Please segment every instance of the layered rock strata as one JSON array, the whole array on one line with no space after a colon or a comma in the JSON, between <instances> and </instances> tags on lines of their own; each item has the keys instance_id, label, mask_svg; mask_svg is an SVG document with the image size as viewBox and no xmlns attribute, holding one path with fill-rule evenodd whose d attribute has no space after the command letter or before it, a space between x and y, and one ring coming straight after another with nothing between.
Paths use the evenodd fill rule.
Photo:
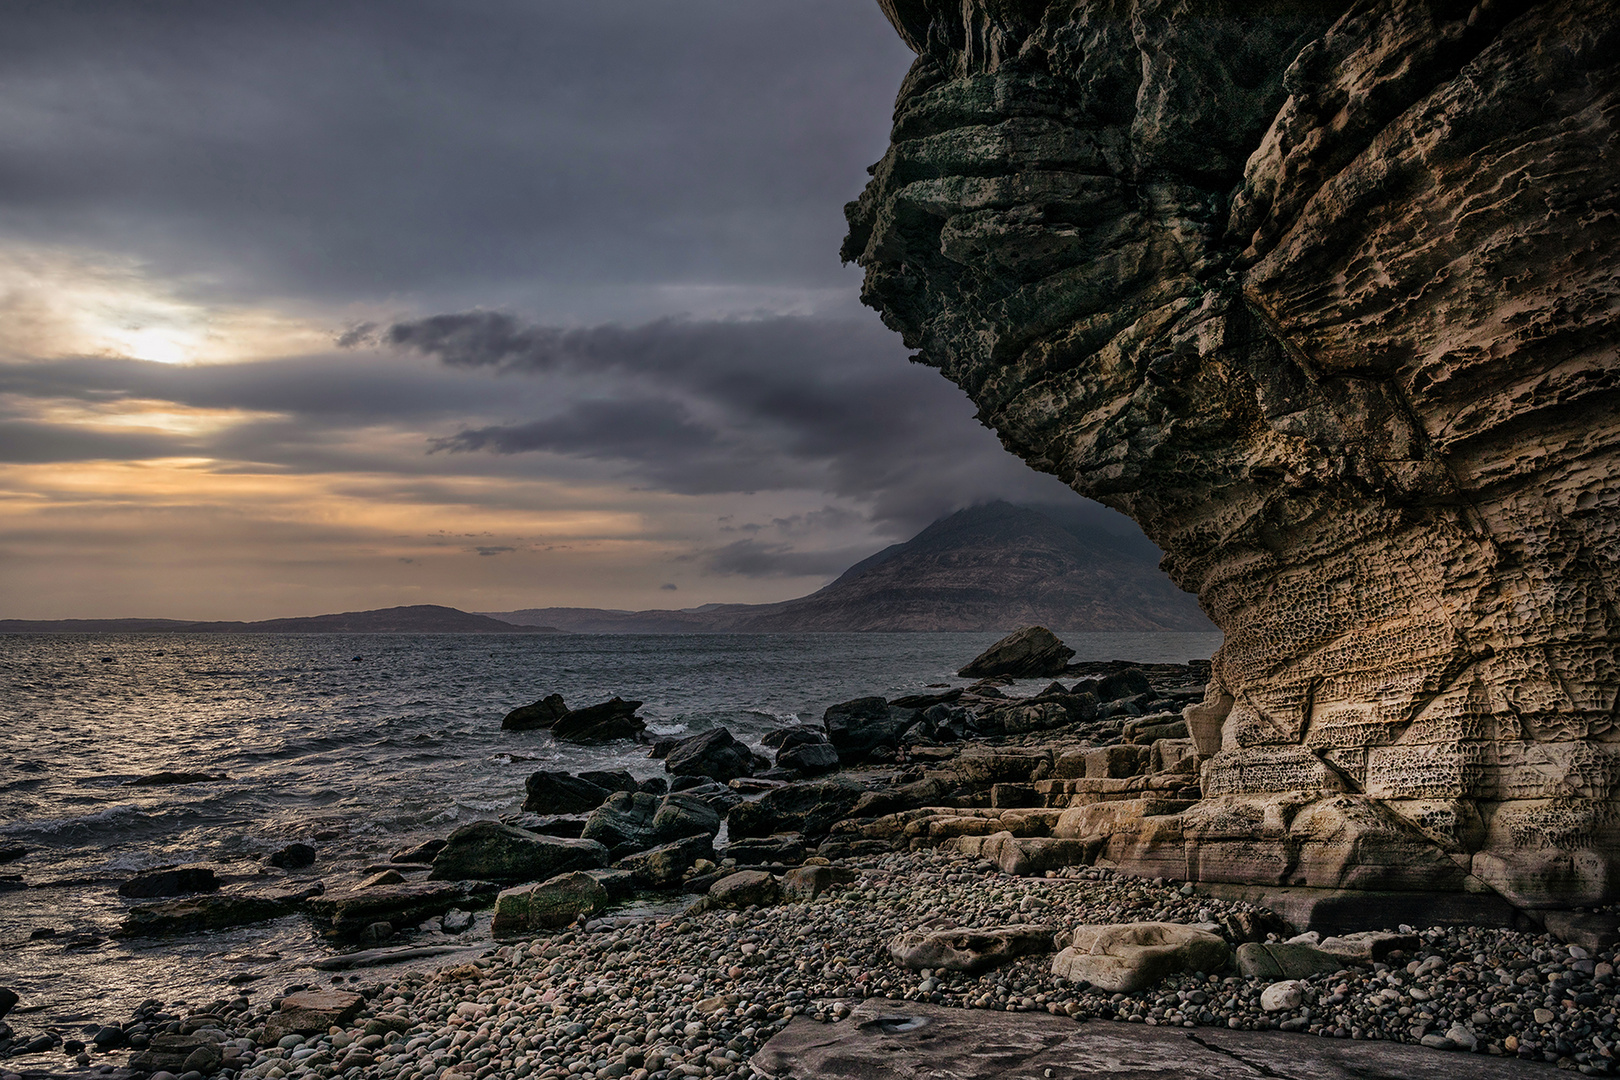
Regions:
<instances>
[{"instance_id":1,"label":"layered rock strata","mask_svg":"<svg viewBox=\"0 0 1620 1080\"><path fill-rule=\"evenodd\" d=\"M1178 862L1193 879L1292 881L1304 846L1342 848L1346 877L1368 888L1409 888L1414 873L1498 892L1528 907L1590 902L1620 895L1620 701L1620 487L1615 480L1620 429L1620 225L1616 139L1620 12L1602 0L1375 0L1248 5L1180 0L879 0L918 58L898 94L892 145L849 217L845 256L866 268L863 296L926 362L963 387L1009 449L1135 519L1166 553L1165 567L1226 633L1205 701L1186 714L1202 769L1202 801L1193 811L1127 826L1144 861Z\"/></svg>"}]
</instances>

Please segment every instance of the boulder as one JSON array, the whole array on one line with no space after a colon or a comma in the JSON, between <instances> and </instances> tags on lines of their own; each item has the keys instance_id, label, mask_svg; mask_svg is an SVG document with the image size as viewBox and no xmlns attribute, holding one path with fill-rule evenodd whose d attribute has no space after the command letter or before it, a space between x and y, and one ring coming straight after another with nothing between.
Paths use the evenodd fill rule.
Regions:
<instances>
[{"instance_id":1,"label":"boulder","mask_svg":"<svg viewBox=\"0 0 1620 1080\"><path fill-rule=\"evenodd\" d=\"M836 704L826 709L823 720L828 740L837 752L840 760L846 764L862 761L880 746L894 747L899 745L906 731L919 721L920 710L891 707L882 697L867 697Z\"/></svg>"},{"instance_id":2,"label":"boulder","mask_svg":"<svg viewBox=\"0 0 1620 1080\"><path fill-rule=\"evenodd\" d=\"M1197 972L1213 973L1225 968L1230 958L1230 948L1221 936L1183 924L1156 922L1081 926L1074 930L1070 945L1053 958L1052 973L1075 982L1085 981L1107 993L1132 993L1155 984L1171 974Z\"/></svg>"},{"instance_id":3,"label":"boulder","mask_svg":"<svg viewBox=\"0 0 1620 1080\"><path fill-rule=\"evenodd\" d=\"M721 816L700 799L686 793L676 793L661 798L641 792L616 792L588 818L582 836L602 843L610 849L610 858L618 858L653 846L696 834L716 835L721 823Z\"/></svg>"},{"instance_id":4,"label":"boulder","mask_svg":"<svg viewBox=\"0 0 1620 1080\"><path fill-rule=\"evenodd\" d=\"M635 739L645 731L645 722L635 714L643 703L614 697L610 701L570 711L554 723L551 728L552 735L559 740L577 743L597 743L623 739Z\"/></svg>"},{"instance_id":5,"label":"boulder","mask_svg":"<svg viewBox=\"0 0 1620 1080\"><path fill-rule=\"evenodd\" d=\"M607 849L597 841L538 835L497 821L484 820L463 825L451 833L445 846L434 859L431 879L438 881L484 880L508 884L544 880L570 870L601 867L607 862Z\"/></svg>"},{"instance_id":6,"label":"boulder","mask_svg":"<svg viewBox=\"0 0 1620 1080\"><path fill-rule=\"evenodd\" d=\"M1004 873L1020 876L1040 876L1048 871L1089 864L1096 851L1088 840L1080 839L1063 839L1047 837L1016 837L1010 832L999 832L986 837L980 850L981 856L996 864Z\"/></svg>"},{"instance_id":7,"label":"boulder","mask_svg":"<svg viewBox=\"0 0 1620 1080\"><path fill-rule=\"evenodd\" d=\"M762 745L774 749L781 750L800 745L820 743L827 743L827 738L824 728L807 724L778 729L767 733L761 738Z\"/></svg>"},{"instance_id":8,"label":"boulder","mask_svg":"<svg viewBox=\"0 0 1620 1080\"><path fill-rule=\"evenodd\" d=\"M4 1018L21 1000L17 992L5 987L0 987L0 1019Z\"/></svg>"},{"instance_id":9,"label":"boulder","mask_svg":"<svg viewBox=\"0 0 1620 1080\"><path fill-rule=\"evenodd\" d=\"M498 940L507 940L562 928L571 925L583 915L590 915L606 907L611 900L606 886L590 873L577 871L556 876L545 881L504 890L497 896L491 933Z\"/></svg>"},{"instance_id":10,"label":"boulder","mask_svg":"<svg viewBox=\"0 0 1620 1080\"><path fill-rule=\"evenodd\" d=\"M702 776L724 783L736 778L750 776L769 765L733 736L729 730L722 727L683 739L674 745L664 757L665 771L675 775Z\"/></svg>"},{"instance_id":11,"label":"boulder","mask_svg":"<svg viewBox=\"0 0 1620 1080\"><path fill-rule=\"evenodd\" d=\"M1295 980L1307 978L1313 975L1335 972L1345 967L1347 961L1306 944L1280 944L1249 941L1238 946L1235 958L1239 973L1244 976L1270 980Z\"/></svg>"},{"instance_id":12,"label":"boulder","mask_svg":"<svg viewBox=\"0 0 1620 1080\"><path fill-rule=\"evenodd\" d=\"M619 791L611 794L603 804L590 813L580 834L582 838L599 842L608 849L610 858L617 858L654 845L652 819L661 800L651 794Z\"/></svg>"},{"instance_id":13,"label":"boulder","mask_svg":"<svg viewBox=\"0 0 1620 1080\"><path fill-rule=\"evenodd\" d=\"M152 898L218 890L219 885L213 870L205 866L189 865L164 867L145 871L122 883L117 890L119 895L129 898Z\"/></svg>"},{"instance_id":14,"label":"boulder","mask_svg":"<svg viewBox=\"0 0 1620 1080\"><path fill-rule=\"evenodd\" d=\"M335 989L302 991L284 996L277 1011L266 1020L262 1044L271 1045L288 1034L325 1034L331 1027L345 1025L359 1015L365 1000L360 994Z\"/></svg>"},{"instance_id":15,"label":"boulder","mask_svg":"<svg viewBox=\"0 0 1620 1080\"><path fill-rule=\"evenodd\" d=\"M782 749L776 755L776 766L804 775L819 775L836 769L840 762L839 752L830 744L824 741L819 743L802 742Z\"/></svg>"},{"instance_id":16,"label":"boulder","mask_svg":"<svg viewBox=\"0 0 1620 1080\"><path fill-rule=\"evenodd\" d=\"M1061 675L1075 653L1045 627L1033 626L1018 631L998 641L957 672L964 678L985 678L1001 676L1013 678L1031 678Z\"/></svg>"},{"instance_id":17,"label":"boulder","mask_svg":"<svg viewBox=\"0 0 1620 1080\"><path fill-rule=\"evenodd\" d=\"M1407 934L1384 931L1362 931L1323 938L1317 943L1317 948L1346 962L1369 964L1383 961L1394 951L1413 952L1421 946L1421 938L1415 934Z\"/></svg>"},{"instance_id":18,"label":"boulder","mask_svg":"<svg viewBox=\"0 0 1620 1080\"><path fill-rule=\"evenodd\" d=\"M295 912L310 898L321 894L323 888L319 882L282 890L243 891L206 894L133 907L126 914L116 935L126 937L177 934L224 928L275 919Z\"/></svg>"},{"instance_id":19,"label":"boulder","mask_svg":"<svg viewBox=\"0 0 1620 1080\"><path fill-rule=\"evenodd\" d=\"M1022 925L999 928L922 930L903 932L890 941L888 951L897 964L915 970L928 969L966 972L974 975L1024 956L1050 952L1055 948L1053 928L1048 926Z\"/></svg>"},{"instance_id":20,"label":"boulder","mask_svg":"<svg viewBox=\"0 0 1620 1080\"><path fill-rule=\"evenodd\" d=\"M793 865L803 862L807 852L801 836L793 832L764 838L740 838L730 841L725 850L725 856L736 860L738 865L746 866L773 863Z\"/></svg>"},{"instance_id":21,"label":"boulder","mask_svg":"<svg viewBox=\"0 0 1620 1080\"><path fill-rule=\"evenodd\" d=\"M389 857L393 863L415 864L431 863L432 859L445 845L445 840L441 838L433 838L411 847L398 850Z\"/></svg>"},{"instance_id":22,"label":"boulder","mask_svg":"<svg viewBox=\"0 0 1620 1080\"><path fill-rule=\"evenodd\" d=\"M977 790L986 790L997 783L1026 783L1046 777L1039 771L1045 768L1049 774L1052 759L1050 752L1008 749L996 750L974 750L961 754L953 763L954 769L965 783Z\"/></svg>"},{"instance_id":23,"label":"boulder","mask_svg":"<svg viewBox=\"0 0 1620 1080\"><path fill-rule=\"evenodd\" d=\"M593 783L611 792L618 791L630 791L647 790L626 770L586 770L577 774L580 779Z\"/></svg>"},{"instance_id":24,"label":"boulder","mask_svg":"<svg viewBox=\"0 0 1620 1080\"><path fill-rule=\"evenodd\" d=\"M725 876L714 883L709 889L708 896L711 902L719 907L742 908L754 905L764 906L775 903L779 899L781 892L777 879L769 872L757 870L744 870Z\"/></svg>"},{"instance_id":25,"label":"boulder","mask_svg":"<svg viewBox=\"0 0 1620 1080\"><path fill-rule=\"evenodd\" d=\"M1264 1012L1280 1012L1291 1011L1298 1008L1303 1004L1308 987L1306 983L1296 979L1271 983L1262 990L1259 1003Z\"/></svg>"},{"instance_id":26,"label":"boulder","mask_svg":"<svg viewBox=\"0 0 1620 1080\"><path fill-rule=\"evenodd\" d=\"M309 909L315 917L330 924L338 935L358 936L374 923L387 922L395 926L410 926L444 913L469 899L468 883L460 881L421 881L412 883L385 884L322 896L309 901Z\"/></svg>"},{"instance_id":27,"label":"boulder","mask_svg":"<svg viewBox=\"0 0 1620 1080\"><path fill-rule=\"evenodd\" d=\"M560 694L551 694L531 704L519 707L507 713L502 721L501 729L516 731L551 728L554 724L569 712L564 700Z\"/></svg>"},{"instance_id":28,"label":"boulder","mask_svg":"<svg viewBox=\"0 0 1620 1080\"><path fill-rule=\"evenodd\" d=\"M665 796L659 803L651 821L652 843L660 843L700 834L713 838L718 832L722 821L722 815L703 799L689 792L676 792Z\"/></svg>"},{"instance_id":29,"label":"boulder","mask_svg":"<svg viewBox=\"0 0 1620 1080\"><path fill-rule=\"evenodd\" d=\"M270 865L283 869L303 869L312 866L316 859L316 850L313 846L303 843L292 843L272 853L268 858Z\"/></svg>"},{"instance_id":30,"label":"boulder","mask_svg":"<svg viewBox=\"0 0 1620 1080\"><path fill-rule=\"evenodd\" d=\"M587 813L602 805L613 790L590 780L564 772L538 771L530 774L525 783L526 795L523 811L546 815L567 815Z\"/></svg>"},{"instance_id":31,"label":"boulder","mask_svg":"<svg viewBox=\"0 0 1620 1080\"><path fill-rule=\"evenodd\" d=\"M731 809L727 817L728 829L731 836L740 838L769 836L780 832L797 832L808 838L826 836L834 824L846 818L866 789L859 784L848 779L833 778L795 783L765 794L756 801L740 803Z\"/></svg>"},{"instance_id":32,"label":"boulder","mask_svg":"<svg viewBox=\"0 0 1620 1080\"><path fill-rule=\"evenodd\" d=\"M1151 690L1151 685L1145 672L1138 668L1129 668L1107 676L1098 682L1094 691L1099 702L1110 702L1146 693Z\"/></svg>"},{"instance_id":33,"label":"boulder","mask_svg":"<svg viewBox=\"0 0 1620 1080\"><path fill-rule=\"evenodd\" d=\"M633 876L638 885L651 888L673 888L680 884L684 875L699 858L714 861L715 855L711 837L698 835L662 845L621 859L612 864L614 869L626 871Z\"/></svg>"},{"instance_id":34,"label":"boulder","mask_svg":"<svg viewBox=\"0 0 1620 1080\"><path fill-rule=\"evenodd\" d=\"M854 883L859 879L859 873L851 868L821 865L796 867L782 875L780 888L784 899L795 902L811 902L824 893L833 888Z\"/></svg>"}]
</instances>

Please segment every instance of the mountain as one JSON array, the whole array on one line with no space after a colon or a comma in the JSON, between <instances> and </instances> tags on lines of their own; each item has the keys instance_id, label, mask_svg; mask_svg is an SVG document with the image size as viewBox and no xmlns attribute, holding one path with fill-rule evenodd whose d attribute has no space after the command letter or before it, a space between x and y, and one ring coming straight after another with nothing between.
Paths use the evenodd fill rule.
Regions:
<instances>
[{"instance_id":1,"label":"mountain","mask_svg":"<svg viewBox=\"0 0 1620 1080\"><path fill-rule=\"evenodd\" d=\"M1008 631L1036 623L1064 631L1206 631L1214 629L1190 595L1181 592L1157 569L1156 552L1145 540L1122 537L1096 528L1066 528L1052 517L1033 509L997 502L960 511L932 524L910 540L885 549L852 566L834 582L805 597L769 605L707 605L700 609L634 612L571 608L543 608L491 614L514 623L542 622L573 632Z\"/></svg>"},{"instance_id":2,"label":"mountain","mask_svg":"<svg viewBox=\"0 0 1620 1080\"><path fill-rule=\"evenodd\" d=\"M557 628L540 625L516 625L487 616L436 605L415 605L366 611L250 622L193 622L151 619L43 620L0 620L0 633L147 632L230 633L556 633Z\"/></svg>"}]
</instances>

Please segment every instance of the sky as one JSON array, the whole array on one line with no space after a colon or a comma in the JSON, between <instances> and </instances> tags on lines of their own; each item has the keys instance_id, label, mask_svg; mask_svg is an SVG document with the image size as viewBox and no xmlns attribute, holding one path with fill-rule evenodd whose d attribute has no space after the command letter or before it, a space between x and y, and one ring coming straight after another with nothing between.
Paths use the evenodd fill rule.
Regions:
<instances>
[{"instance_id":1,"label":"sky","mask_svg":"<svg viewBox=\"0 0 1620 1080\"><path fill-rule=\"evenodd\" d=\"M430 602L483 612L556 605L643 608L780 600L813 591L855 561L954 510L989 499L1078 504L1080 498L1005 452L959 390L920 364L858 299L859 269L839 265L842 213L885 148L893 98L911 58L871 0L367 0L85 0L9 0L0 13L0 367L0 617L257 619Z\"/></svg>"}]
</instances>

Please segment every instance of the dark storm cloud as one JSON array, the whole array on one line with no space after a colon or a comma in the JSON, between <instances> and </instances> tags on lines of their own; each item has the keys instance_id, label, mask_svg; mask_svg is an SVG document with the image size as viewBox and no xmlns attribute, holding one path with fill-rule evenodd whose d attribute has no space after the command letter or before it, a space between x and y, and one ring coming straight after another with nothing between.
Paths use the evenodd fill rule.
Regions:
<instances>
[{"instance_id":1,"label":"dark storm cloud","mask_svg":"<svg viewBox=\"0 0 1620 1080\"><path fill-rule=\"evenodd\" d=\"M758 578L781 577L806 577L836 575L871 553L867 548L820 551L800 551L787 544L772 544L750 539L736 542L709 553L702 558L705 568L714 573Z\"/></svg>"},{"instance_id":2,"label":"dark storm cloud","mask_svg":"<svg viewBox=\"0 0 1620 1080\"><path fill-rule=\"evenodd\" d=\"M529 325L503 312L468 312L395 324L373 334L374 340L437 358L448 367L488 370L519 382L599 386L604 397L582 399L522 422L466 429L437 443L441 449L516 454L537 450L623 461L633 474L666 490L689 494L807 488L866 502L876 519L918 528L944 513L987 497L1055 497L1064 489L1014 460L974 419L966 398L936 373L909 363L897 338L876 323L793 317L721 321L661 320L643 325L566 329ZM739 547L731 566L772 553L757 547Z\"/></svg>"},{"instance_id":3,"label":"dark storm cloud","mask_svg":"<svg viewBox=\"0 0 1620 1080\"><path fill-rule=\"evenodd\" d=\"M208 275L234 290L339 300L408 294L464 303L529 293L537 284L764 283L806 287L848 287L836 260L843 202L856 194L887 139L887 107L909 58L871 1L625 0L203 0L110 4L85 0L13 0L0 15L0 210L12 237L137 253L165 272Z\"/></svg>"}]
</instances>

